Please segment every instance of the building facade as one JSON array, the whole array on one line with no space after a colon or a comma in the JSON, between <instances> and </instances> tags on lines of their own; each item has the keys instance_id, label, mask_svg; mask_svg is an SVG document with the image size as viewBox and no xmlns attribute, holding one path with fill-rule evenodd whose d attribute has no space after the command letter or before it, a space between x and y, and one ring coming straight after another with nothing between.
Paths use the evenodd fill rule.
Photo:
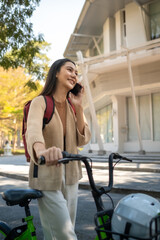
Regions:
<instances>
[{"instance_id":1,"label":"building facade","mask_svg":"<svg viewBox=\"0 0 160 240\"><path fill-rule=\"evenodd\" d=\"M93 150L100 150L123 152L160 152L160 0L92 0L88 1L86 0L74 30L65 49L64 56L73 59L79 64L82 75L82 80L87 87L84 102L85 114L89 123L92 134L92 139L87 148ZM82 57L78 57L78 52L80 52ZM98 123L98 132L97 127L96 123Z\"/></svg>"}]
</instances>

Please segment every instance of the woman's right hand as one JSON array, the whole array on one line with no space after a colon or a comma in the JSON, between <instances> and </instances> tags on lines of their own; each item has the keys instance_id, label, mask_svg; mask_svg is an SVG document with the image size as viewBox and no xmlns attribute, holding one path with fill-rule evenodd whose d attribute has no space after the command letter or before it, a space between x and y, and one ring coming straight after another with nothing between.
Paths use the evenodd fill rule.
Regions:
<instances>
[{"instance_id":1,"label":"woman's right hand","mask_svg":"<svg viewBox=\"0 0 160 240\"><path fill-rule=\"evenodd\" d=\"M37 159L41 156L44 156L45 160L45 164L48 166L54 165L59 166L58 160L62 158L63 157L62 154L61 149L56 147L51 147L47 149L45 149L45 147L43 143L35 143L33 147L36 155Z\"/></svg>"}]
</instances>

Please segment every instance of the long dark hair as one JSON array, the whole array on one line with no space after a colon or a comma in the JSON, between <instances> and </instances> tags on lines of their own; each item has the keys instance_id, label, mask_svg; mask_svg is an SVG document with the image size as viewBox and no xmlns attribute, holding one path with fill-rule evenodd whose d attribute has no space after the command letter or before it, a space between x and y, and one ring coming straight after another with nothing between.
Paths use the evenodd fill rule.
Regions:
<instances>
[{"instance_id":1,"label":"long dark hair","mask_svg":"<svg viewBox=\"0 0 160 240\"><path fill-rule=\"evenodd\" d=\"M72 62L75 66L75 63L71 60L67 58L63 58L65 59L61 59L57 60L52 64L48 73L44 87L41 93L39 94L41 95L52 96L55 91L57 82L57 78L56 76L57 72L59 72L62 66L67 62Z\"/></svg>"}]
</instances>

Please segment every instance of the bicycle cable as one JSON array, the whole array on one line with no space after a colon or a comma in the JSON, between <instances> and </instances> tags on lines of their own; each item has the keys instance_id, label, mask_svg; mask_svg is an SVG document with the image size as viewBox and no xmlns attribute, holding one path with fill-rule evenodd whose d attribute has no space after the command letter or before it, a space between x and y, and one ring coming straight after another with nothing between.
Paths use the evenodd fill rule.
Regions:
<instances>
[{"instance_id":1,"label":"bicycle cable","mask_svg":"<svg viewBox=\"0 0 160 240\"><path fill-rule=\"evenodd\" d=\"M113 166L113 169L119 162L123 159L118 159L120 160L117 160Z\"/></svg>"},{"instance_id":2,"label":"bicycle cable","mask_svg":"<svg viewBox=\"0 0 160 240\"><path fill-rule=\"evenodd\" d=\"M108 196L112 204L113 210L115 206L114 207L114 203L112 197L107 193L104 194L107 195L107 198Z\"/></svg>"}]
</instances>

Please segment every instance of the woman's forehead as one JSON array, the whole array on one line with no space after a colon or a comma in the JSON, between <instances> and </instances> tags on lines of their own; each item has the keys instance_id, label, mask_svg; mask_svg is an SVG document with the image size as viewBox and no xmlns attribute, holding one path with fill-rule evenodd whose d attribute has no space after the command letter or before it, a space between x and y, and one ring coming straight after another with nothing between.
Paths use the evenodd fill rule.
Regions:
<instances>
[{"instance_id":1,"label":"woman's forehead","mask_svg":"<svg viewBox=\"0 0 160 240\"><path fill-rule=\"evenodd\" d=\"M77 70L77 67L75 66L76 65L71 62L67 62L66 61L65 66L69 66L73 68L75 70Z\"/></svg>"}]
</instances>

